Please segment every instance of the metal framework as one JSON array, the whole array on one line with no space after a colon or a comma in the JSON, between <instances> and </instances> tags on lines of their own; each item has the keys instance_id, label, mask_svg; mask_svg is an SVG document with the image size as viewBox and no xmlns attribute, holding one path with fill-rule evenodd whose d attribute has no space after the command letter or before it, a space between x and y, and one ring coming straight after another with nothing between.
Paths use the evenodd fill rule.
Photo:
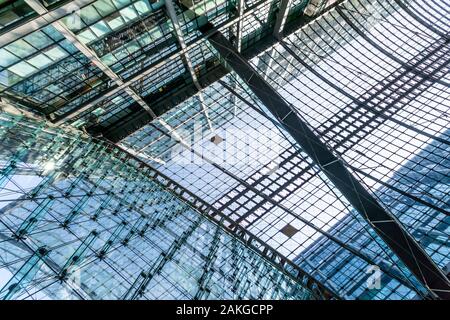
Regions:
<instances>
[{"instance_id":1,"label":"metal framework","mask_svg":"<svg viewBox=\"0 0 450 320\"><path fill-rule=\"evenodd\" d=\"M68 16L74 13L73 11L80 9L89 5L95 2L97 0L74 0L69 3L64 5L45 12L46 13L41 13L36 17L18 26L12 30L8 32L4 32L0 34L0 42L1 46L5 46L21 38L26 36L34 30L41 29L49 24Z\"/></svg>"},{"instance_id":2,"label":"metal framework","mask_svg":"<svg viewBox=\"0 0 450 320\"><path fill-rule=\"evenodd\" d=\"M124 86L124 83L120 77L116 74L98 58L94 52L87 47L87 46L77 39L76 35L71 32L66 26L56 20L59 20L51 13L40 3L36 0L25 0L36 12L42 16L49 14L53 17L53 21L52 25L82 53L105 74L118 86ZM125 86L124 91L145 110L154 118L158 117L153 111L133 89L128 86Z\"/></svg>"},{"instance_id":3,"label":"metal framework","mask_svg":"<svg viewBox=\"0 0 450 320\"><path fill-rule=\"evenodd\" d=\"M0 286L0 298L71 297L81 299L148 299L171 296L197 299L257 297L339 299L385 299L438 298L449 299L448 250L450 183L449 176L450 126L448 101L450 84L449 18L441 14L450 8L441 0L270 1L208 0L197 3L190 1L105 0L44 3L36 0L22 0L26 12L0 33L0 75L1 113L0 236L0 269L11 278ZM380 268L382 291L364 287L371 268ZM80 267L89 276L76 285L71 281ZM243 283L258 284L256 294ZM247 269L255 270L255 277L245 278ZM70 17L80 18L79 25L69 24ZM223 281L227 287L218 287L216 281ZM50 127L41 116L54 123ZM91 136L104 137L102 142Z\"/></svg>"},{"instance_id":4,"label":"metal framework","mask_svg":"<svg viewBox=\"0 0 450 320\"><path fill-rule=\"evenodd\" d=\"M274 297L331 299L334 294L295 265L289 264L283 256L244 230L226 228L227 219L194 195L132 155L112 144L94 140L80 133L69 135L69 128L49 128L42 120L34 121L1 113L2 136L6 144L11 144L20 136L27 147L28 164L41 166L46 157L59 160L57 165L41 175L42 179L30 190L16 190L16 194L22 194L1 210L0 238L2 249L0 256L0 266L9 268L12 275L0 288L0 299L35 298L43 297L81 299L145 299L165 297L179 298ZM49 237L39 231L45 225L54 228L55 232ZM171 277L175 265L184 275L184 282L179 280L180 274ZM11 154L22 153L23 144L10 148ZM8 196L3 188L0 197L3 202ZM210 213L222 217L211 220ZM14 182L14 176L10 174L7 179ZM255 268L250 275L247 270Z\"/></svg>"},{"instance_id":5,"label":"metal framework","mask_svg":"<svg viewBox=\"0 0 450 320\"><path fill-rule=\"evenodd\" d=\"M282 37L282 32L284 28L289 10L292 2L291 0L282 0L280 6L279 12L278 12L273 34L277 39Z\"/></svg>"},{"instance_id":6,"label":"metal framework","mask_svg":"<svg viewBox=\"0 0 450 320\"><path fill-rule=\"evenodd\" d=\"M221 33L217 32L208 39L224 60L247 84L273 115L291 135L299 145L315 162L339 190L368 222L393 251L437 298L449 299L450 283L448 279L421 247L408 233L394 216L386 211L364 187L348 170L342 160L335 156L321 140L311 130L300 118L294 109L286 103L284 99L253 69L237 51L233 50L231 45ZM212 26L203 30L210 30Z\"/></svg>"},{"instance_id":7,"label":"metal framework","mask_svg":"<svg viewBox=\"0 0 450 320\"><path fill-rule=\"evenodd\" d=\"M242 241L246 245L256 251L278 268L292 277L298 282L303 284L314 292L320 297L326 299L339 299L339 296L321 283L317 281L298 266L275 250L269 246L263 241L257 237L215 208L182 186L145 163L141 163L148 168L150 172L149 176L163 185L168 190L172 192L185 201L191 206L206 216L220 224L226 230ZM126 153L137 161L142 162L138 157L122 149Z\"/></svg>"}]
</instances>

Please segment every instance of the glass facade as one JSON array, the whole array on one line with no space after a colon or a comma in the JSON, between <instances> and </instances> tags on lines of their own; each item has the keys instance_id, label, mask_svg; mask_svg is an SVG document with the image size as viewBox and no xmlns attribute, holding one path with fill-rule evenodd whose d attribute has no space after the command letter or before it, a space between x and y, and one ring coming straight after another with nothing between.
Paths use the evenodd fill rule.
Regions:
<instances>
[{"instance_id":1,"label":"glass facade","mask_svg":"<svg viewBox=\"0 0 450 320\"><path fill-rule=\"evenodd\" d=\"M297 0L210 0L194 1L100 0L51 1L17 0L17 9L0 7L0 24L4 13L19 12L16 19L6 17L0 33L0 95L7 103L27 112L22 116L1 113L0 235L5 248L0 250L0 298L164 299L209 299L270 298L283 299L436 299L435 288L415 272L401 251L388 241L400 235L387 234L347 193L344 185L335 179L333 163L338 162L366 193L358 200L362 203L374 202L421 250L428 264L440 272L450 287L449 215L450 87L449 3L439 0L351 0L347 1ZM228 43L230 55L238 57L252 75L270 86L270 92L264 92L216 46L217 33ZM305 123L318 140L300 142L286 122L291 116ZM278 117L263 95L275 95L291 109L284 117ZM334 159L323 165L307 145L316 144L328 150ZM370 284L376 274L377 288Z\"/></svg>"},{"instance_id":2,"label":"glass facade","mask_svg":"<svg viewBox=\"0 0 450 320\"><path fill-rule=\"evenodd\" d=\"M450 220L447 216L440 220L437 213L430 210L429 206L414 201L409 197L403 194L404 191L415 195L419 194L424 196L432 204L442 201L449 204L449 158L441 156L449 153L449 145L444 146L444 150L439 150L443 147L439 142L433 141L408 161L382 186L376 192L380 198L394 208L403 224L410 227L413 234L444 270L450 271L448 259L449 253L448 241ZM325 279L330 279L340 285L347 286L351 297L365 299L411 299L419 298L413 292L404 288L400 288L383 275L381 279L383 286L382 290L371 290L364 286L367 276L350 278L348 269L361 267L356 259L328 240L323 237L308 248L299 260L306 258L313 270L312 266L326 265L326 273L319 275ZM332 234L344 233L351 237L357 237L362 244L369 244L372 240L347 216L333 227ZM434 169L434 173L428 174L430 166ZM399 191L393 190L391 186L397 187ZM336 260L336 255L342 256ZM320 248L327 248L328 252Z\"/></svg>"},{"instance_id":3,"label":"glass facade","mask_svg":"<svg viewBox=\"0 0 450 320\"><path fill-rule=\"evenodd\" d=\"M2 153L0 243L0 299L7 299L198 299L313 299L319 297L273 265L224 229L196 210L155 179L149 168L113 146L94 140L80 133L62 128L52 128L41 122L1 113Z\"/></svg>"}]
</instances>

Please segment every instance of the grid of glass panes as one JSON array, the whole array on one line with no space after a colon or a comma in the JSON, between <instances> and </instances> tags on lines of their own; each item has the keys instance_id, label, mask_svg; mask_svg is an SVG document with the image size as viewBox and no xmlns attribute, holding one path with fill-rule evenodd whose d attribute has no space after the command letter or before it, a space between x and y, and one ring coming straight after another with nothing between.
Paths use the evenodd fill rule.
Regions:
<instances>
[{"instance_id":1,"label":"grid of glass panes","mask_svg":"<svg viewBox=\"0 0 450 320\"><path fill-rule=\"evenodd\" d=\"M1 206L0 231L0 299L33 299L46 298L69 299L265 299L312 299L316 297L298 283L281 272L266 260L164 188L160 183L151 179L148 168L115 147L92 139L73 129L48 127L46 123L2 113L0 117L2 139L0 157L2 164L0 199Z\"/></svg>"},{"instance_id":2,"label":"grid of glass panes","mask_svg":"<svg viewBox=\"0 0 450 320\"><path fill-rule=\"evenodd\" d=\"M389 261L386 271L391 276L391 269L398 271L400 263L391 259L392 255L376 236L372 234L372 246L361 246L358 235L369 228L351 209L348 204L302 152L266 118L239 100L234 105L226 88L216 83L203 91L213 131L209 129L204 115L194 99L181 105L162 117L173 128L171 132L156 122L121 141L141 154L143 160L149 162L228 216L284 255L293 260L347 215L353 216L352 233L338 233L337 239L361 251L362 255L354 258L358 261L358 276L365 279L368 262L383 260ZM225 79L230 85L236 84L238 93L260 109L260 104L234 75ZM185 143L191 145L196 155L185 149L171 139L174 132L183 137ZM352 297L343 283L339 283L334 289L344 296ZM210 139L216 135L224 140L216 145ZM286 226L293 227L294 235L283 233ZM278 167L271 173L273 163ZM349 250L340 243L340 247Z\"/></svg>"},{"instance_id":3,"label":"grid of glass panes","mask_svg":"<svg viewBox=\"0 0 450 320\"><path fill-rule=\"evenodd\" d=\"M442 225L444 229L448 227L448 205L445 199L427 195L425 186L417 186L417 182L432 176L438 177L437 183L445 184L445 175L441 174L439 167L430 166L428 170L414 171L431 156L422 156L417 153L434 141L436 145L434 157L435 166L445 162L450 137L448 133L449 121L445 115L448 111L449 92L448 87L448 54L450 50L444 39L424 26L389 1L380 1L373 6L365 1L353 1L343 5L320 20L305 27L301 33L295 33L273 49L273 60L268 63L261 59L260 64L266 64L264 72L269 75L268 79L288 101L292 103L330 147L340 154L348 164L389 210L398 216L408 230L416 235L416 240L424 240L422 234L415 233L416 227L424 220L431 220L433 225ZM442 268L449 263L446 245L441 245L437 249L434 245L425 249ZM382 196L386 191L377 191L383 185L390 189L390 197ZM410 160L416 162L416 166L405 170L405 163ZM394 173L400 176L396 181L387 181ZM279 77L285 78L286 82L279 86ZM321 62L317 63L317 56L324 58ZM421 210L413 209L418 204ZM336 39L347 39L340 42Z\"/></svg>"},{"instance_id":4,"label":"grid of glass panes","mask_svg":"<svg viewBox=\"0 0 450 320\"><path fill-rule=\"evenodd\" d=\"M2 6L0 10L0 31L6 32L16 25L22 23L26 21L35 15L35 13L32 8L27 5L24 0L17 0L19 1L14 1L10 3L6 3L6 1L2 1L2 3L0 3Z\"/></svg>"}]
</instances>

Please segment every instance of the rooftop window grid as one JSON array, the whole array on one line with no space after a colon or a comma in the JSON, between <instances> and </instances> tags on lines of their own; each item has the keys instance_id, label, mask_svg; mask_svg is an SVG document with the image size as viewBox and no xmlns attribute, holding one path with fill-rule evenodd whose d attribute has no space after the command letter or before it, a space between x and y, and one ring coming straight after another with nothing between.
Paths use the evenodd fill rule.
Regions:
<instances>
[{"instance_id":1,"label":"rooftop window grid","mask_svg":"<svg viewBox=\"0 0 450 320\"><path fill-rule=\"evenodd\" d=\"M207 22L205 21L207 20L217 25L230 19L228 13L234 10L234 6L233 1L225 0L206 0L198 1L184 0L180 2L171 0L175 2L175 9L177 13L182 33L186 38L186 44L193 40L192 37L200 35L194 31ZM189 6L189 9L185 8Z\"/></svg>"},{"instance_id":2,"label":"rooftop window grid","mask_svg":"<svg viewBox=\"0 0 450 320\"><path fill-rule=\"evenodd\" d=\"M130 279L138 274L131 274L125 275L128 271L133 270L129 265L132 261L137 264L136 259L131 260L127 260L128 262L123 258L123 254L120 255L123 260L122 261L118 261L112 258L112 255L116 255L115 251L125 248L117 243L117 247L115 244L104 260L100 260L96 257L95 253L91 254L89 253L84 256L83 261L80 265L83 271L84 272L88 272L82 277L82 281L87 278L93 281L97 276L88 277L91 271L95 274L100 274L93 271L98 267L103 270L102 274L108 276L114 274L118 275L116 283L119 288L115 288L113 293L111 287L107 288L101 285L100 286L98 281L96 286L95 283L92 283L92 287L86 289L86 283L91 283L87 281L84 283L84 288L85 294L91 298L95 296L93 291L96 291L97 293L96 297L107 296L113 298L118 298L120 291L124 286L126 287L132 284L119 280L124 278ZM84 221L78 220L74 220L75 223L70 231L68 235L73 233L72 241L68 241L71 243L62 243L61 242L57 240L59 231L55 233L56 238L52 240L45 236L45 232L41 232L45 237L40 237L41 241L48 244L49 242L56 243L57 245L50 248L56 251L52 256L56 258L61 255L56 255L56 253L62 249L61 245L65 246L68 245L68 249L66 252L70 254L70 247L75 248L81 243L79 237L83 238L86 234L87 231L92 230L93 226L93 220L88 219ZM43 282L43 278L37 277L42 281L38 281L28 284L27 290L29 290L31 296L36 294L35 292L42 290L41 286ZM97 240L90 245L89 246L89 250L93 250L98 251L98 249L102 247L102 242L105 242L111 233L105 235L102 241ZM169 221L167 226L171 228L178 228L186 225L186 222L182 222L180 216L177 216L180 218L173 221L173 224ZM103 157L97 153L92 149L88 155L94 156L98 156L102 158L102 159L106 159L109 157ZM162 238L156 243L162 243L161 240L163 239L168 240L168 235L165 231L161 233ZM76 187L82 187L84 183L88 189L90 189L89 184L82 182L82 184L78 184L78 179L72 182L77 183ZM147 197L143 197L134 194L130 200L130 201L134 198L143 200ZM145 180L144 176L142 176L144 180L140 180L135 182L139 185L140 181L145 185L148 185L148 181ZM67 190L68 183L60 184L63 189ZM136 222L130 215L126 220L130 222ZM117 224L111 223L110 226L113 230L117 228ZM65 205L76 206L76 203L64 202ZM28 236L30 237L36 237L41 233L37 232ZM106 227L108 224L106 220L105 222L104 217L100 220ZM193 213L188 215L192 218L198 216L198 213ZM75 168L81 169L80 165L83 165L77 161L77 167ZM142 256L142 253L135 252L137 254L136 258ZM68 210L63 210L62 215L67 214ZM55 221L62 220L55 217L51 221ZM161 286L167 286L169 282L164 283L166 284L161 284ZM57 297L59 291L57 290L54 292ZM174 212L173 210L168 210L172 215ZM117 158L117 164L122 162ZM111 185L106 184L105 187L111 187ZM153 200L157 199L161 199L161 197L153 198ZM167 270L165 266L161 271ZM244 296L249 294L244 292L243 291ZM140 176L142 175L139 172L136 173ZM58 261L65 262L59 258ZM105 163L108 164L108 160L105 160ZM244 248L242 244L239 245L245 250ZM131 212L134 216L136 214L131 211ZM103 228L102 232L107 230ZM99 282L106 283L105 281L101 281ZM132 208L136 208L139 206L135 206ZM87 226L85 230L83 226ZM142 244L142 240L138 243ZM95 172L90 173L95 175ZM67 236L62 237L67 239ZM88 211L90 209L84 208ZM61 243L59 246L57 242ZM121 182L120 178L118 182ZM77 228L79 224L80 228ZM291 287L293 284L291 281ZM171 284L175 286L175 283ZM153 234L156 236L156 233ZM172 199L176 199L172 197ZM136 242L133 243L137 244Z\"/></svg>"},{"instance_id":3,"label":"rooftop window grid","mask_svg":"<svg viewBox=\"0 0 450 320\"><path fill-rule=\"evenodd\" d=\"M346 250L325 237L321 237L298 257L295 261L315 275L323 281L333 287L340 287L344 295L350 298L357 298L360 293L356 289L360 286L356 285L358 281L366 281L368 276L366 271L369 266L366 262L353 255L349 255ZM337 224L330 232L334 235L340 234L342 236L349 238L353 238L361 248L371 247L373 248L365 253L375 252L381 247L383 251L388 252L386 246L376 234L371 229L356 221L361 220L359 215L352 215L348 215ZM394 285L394 288L388 290L391 294L400 290L411 297L426 291L417 281L407 285L399 283L399 281L383 273L382 280L388 282L390 286ZM347 262L360 269L354 274L353 281L349 281L349 277L342 274L341 266L345 266ZM409 272L398 259L390 253L387 261L392 260L396 266L401 268L396 270L404 273L404 277L409 277ZM335 267L327 270L326 267L334 264Z\"/></svg>"},{"instance_id":4,"label":"rooftop window grid","mask_svg":"<svg viewBox=\"0 0 450 320\"><path fill-rule=\"evenodd\" d=\"M154 5L147 0L127 1L120 1L100 0L82 8L77 12L75 17L69 16L62 18L62 22L72 31L76 33L79 39L88 45L90 42L99 40L115 30L120 28L127 22L131 21L135 22L141 19L154 10ZM119 24L114 24L116 20Z\"/></svg>"},{"instance_id":5,"label":"rooftop window grid","mask_svg":"<svg viewBox=\"0 0 450 320\"><path fill-rule=\"evenodd\" d=\"M164 90L164 86L174 79L181 75L185 75L184 83L190 82L189 77L185 74L186 70L181 59L177 59L173 60L169 60L158 67L150 74L146 77L132 84L137 91L144 97L150 94L155 93L155 89L160 88L159 90ZM193 53L195 65L203 63L212 56L209 50L206 50L205 43L202 42L199 46L190 50L189 52ZM101 121L106 121L108 118L102 118ZM119 119L116 115L114 118ZM108 103L101 103L104 105ZM162 73L163 69L165 73ZM110 118L111 114L108 115ZM91 109L95 109L95 107Z\"/></svg>"},{"instance_id":6,"label":"rooftop window grid","mask_svg":"<svg viewBox=\"0 0 450 320\"><path fill-rule=\"evenodd\" d=\"M410 138L412 139L408 141L412 142L414 138ZM372 148L368 147L367 146L367 150L369 150ZM360 154L364 154L365 150L360 153ZM329 141L335 141L335 139L331 140ZM308 116L310 115L306 114L304 115ZM415 134L416 138L415 139L417 139L417 134L416 136ZM364 161L361 163L365 163ZM387 136L389 136L388 133ZM442 218L443 217L439 218L442 219ZM353 58L355 58L354 56ZM443 128L445 128L444 126ZM417 141L415 140L413 141ZM350 121L349 122L350 124ZM414 137L414 134L413 136Z\"/></svg>"},{"instance_id":7,"label":"rooftop window grid","mask_svg":"<svg viewBox=\"0 0 450 320\"><path fill-rule=\"evenodd\" d=\"M441 2L433 0L429 1L418 0L413 2L407 3L401 2L415 15L444 34L448 34L448 26L450 22L450 18L447 16L450 11L450 7L445 2ZM442 14L443 12L447 12L447 14Z\"/></svg>"},{"instance_id":8,"label":"rooftop window grid","mask_svg":"<svg viewBox=\"0 0 450 320\"><path fill-rule=\"evenodd\" d=\"M408 61L412 59L427 48L429 42L442 41L440 37L429 31L422 25L414 20L401 10L396 10L394 14L391 14L388 18L384 18L385 14L379 13L384 19L379 19L380 22L368 30L367 38L375 40L373 42L392 56L403 61ZM351 21L357 27L362 26L361 21L363 16L356 14L354 10L343 10L345 17ZM383 11L388 12L396 9L390 2L389 7L387 3L378 5L377 10L386 9ZM392 34L392 37L387 37L387 34ZM398 25L401 20L403 25ZM405 28L406 23L409 28ZM429 35L425 38L425 34ZM424 35L419 37L416 35Z\"/></svg>"},{"instance_id":9,"label":"rooftop window grid","mask_svg":"<svg viewBox=\"0 0 450 320\"><path fill-rule=\"evenodd\" d=\"M198 180L194 180L198 183L200 181ZM201 173L200 176L204 175L204 173ZM177 178L175 177L174 177L175 179ZM164 167L163 165L162 167ZM201 192L200 190L199 192Z\"/></svg>"}]
</instances>

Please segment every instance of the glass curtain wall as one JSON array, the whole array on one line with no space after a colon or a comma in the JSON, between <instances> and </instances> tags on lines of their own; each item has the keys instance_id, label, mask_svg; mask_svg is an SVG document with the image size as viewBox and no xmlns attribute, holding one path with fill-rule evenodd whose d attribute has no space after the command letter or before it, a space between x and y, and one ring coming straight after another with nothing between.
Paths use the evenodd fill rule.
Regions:
<instances>
[{"instance_id":1,"label":"glass curtain wall","mask_svg":"<svg viewBox=\"0 0 450 320\"><path fill-rule=\"evenodd\" d=\"M2 112L0 116L0 299L268 299L310 299L321 298L278 269L271 263L189 205L152 176L152 169L111 144L93 140L82 132L69 127L54 127L43 121Z\"/></svg>"},{"instance_id":2,"label":"glass curtain wall","mask_svg":"<svg viewBox=\"0 0 450 320\"><path fill-rule=\"evenodd\" d=\"M438 9L447 6L441 1L376 1L355 0L347 1L284 39L249 62L295 108L297 113L344 163L389 212L395 215L445 273L450 260L448 241L449 222L448 190L449 104L449 50L447 17ZM194 98L182 103L162 117L170 126L162 126L157 120L122 140L123 144L132 149L142 158L231 217L236 222L268 243L345 298L407 299L424 297L426 292L371 228L292 139L282 130L249 88L237 75L232 73L202 91L209 110L208 120ZM373 265L379 267L383 278L381 291L366 290Z\"/></svg>"}]
</instances>

